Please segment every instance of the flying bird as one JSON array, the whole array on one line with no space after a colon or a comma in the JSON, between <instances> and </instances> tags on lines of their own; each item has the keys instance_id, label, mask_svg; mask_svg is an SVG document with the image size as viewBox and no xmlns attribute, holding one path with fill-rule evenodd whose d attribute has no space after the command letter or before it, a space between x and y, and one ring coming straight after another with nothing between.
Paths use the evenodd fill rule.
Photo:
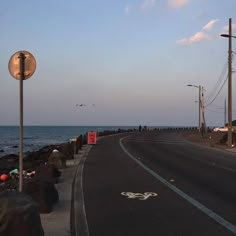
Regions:
<instances>
[{"instance_id":1,"label":"flying bird","mask_svg":"<svg viewBox=\"0 0 236 236\"><path fill-rule=\"evenodd\" d=\"M76 104L77 107L87 106L85 104Z\"/></svg>"}]
</instances>

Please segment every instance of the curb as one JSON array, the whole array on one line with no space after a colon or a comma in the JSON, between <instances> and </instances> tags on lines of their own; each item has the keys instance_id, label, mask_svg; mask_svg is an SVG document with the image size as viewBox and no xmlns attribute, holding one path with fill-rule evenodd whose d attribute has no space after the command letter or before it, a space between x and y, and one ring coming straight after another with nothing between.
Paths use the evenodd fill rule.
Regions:
<instances>
[{"instance_id":1,"label":"curb","mask_svg":"<svg viewBox=\"0 0 236 236\"><path fill-rule=\"evenodd\" d=\"M92 147L92 145L86 145L86 147L81 155L79 163L76 171L74 177L72 185L71 201L71 205L70 226L70 231L72 236L77 236L79 235L88 236L89 234L87 222L85 209L84 205L83 186L83 170L84 164L88 155L88 154Z\"/></svg>"},{"instance_id":2,"label":"curb","mask_svg":"<svg viewBox=\"0 0 236 236\"><path fill-rule=\"evenodd\" d=\"M72 236L71 227L71 222L72 208L73 190L74 182L78 167L79 167L80 161L87 152L88 147L85 144L79 152L79 153L74 155L74 159L68 160L66 162L66 169L59 169L62 173L59 183L55 184L57 190L59 195L59 200L53 207L53 211L47 214L40 214L41 222L44 232L44 236Z\"/></svg>"}]
</instances>

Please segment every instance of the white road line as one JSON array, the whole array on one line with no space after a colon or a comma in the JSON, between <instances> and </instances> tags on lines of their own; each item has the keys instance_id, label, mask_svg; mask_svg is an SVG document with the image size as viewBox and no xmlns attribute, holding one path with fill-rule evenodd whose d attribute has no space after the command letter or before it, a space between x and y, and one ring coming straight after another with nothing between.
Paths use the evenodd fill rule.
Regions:
<instances>
[{"instance_id":1,"label":"white road line","mask_svg":"<svg viewBox=\"0 0 236 236\"><path fill-rule=\"evenodd\" d=\"M154 139L155 140L142 139L144 140L138 139L140 140L132 139L134 140L126 138L128 142L137 143L150 143L157 144L157 143L165 145L186 145L186 142L176 141L177 142L173 141L169 142L169 141ZM213 167L235 173L236 171L236 169L235 169L228 167L215 163L213 163L210 161L203 160L198 158L199 159L194 159L197 160L199 162L203 163L212 167Z\"/></svg>"},{"instance_id":2,"label":"white road line","mask_svg":"<svg viewBox=\"0 0 236 236\"><path fill-rule=\"evenodd\" d=\"M158 140L159 139L153 140L149 140L139 139L131 140L132 139L128 140L129 142L136 143L157 143L165 145L186 145L186 143L184 142L172 140L174 141L172 141L160 140L162 139Z\"/></svg>"},{"instance_id":3,"label":"white road line","mask_svg":"<svg viewBox=\"0 0 236 236\"><path fill-rule=\"evenodd\" d=\"M158 180L163 184L173 191L181 197L187 201L198 209L217 222L223 226L230 231L236 234L236 226L231 223L223 218L219 215L196 200L191 197L178 188L171 184L166 180L155 172L149 168L140 161L136 159L133 155L128 152L122 143L122 141L128 137L124 137L119 140L120 145L123 150L128 156L145 170Z\"/></svg>"}]
</instances>

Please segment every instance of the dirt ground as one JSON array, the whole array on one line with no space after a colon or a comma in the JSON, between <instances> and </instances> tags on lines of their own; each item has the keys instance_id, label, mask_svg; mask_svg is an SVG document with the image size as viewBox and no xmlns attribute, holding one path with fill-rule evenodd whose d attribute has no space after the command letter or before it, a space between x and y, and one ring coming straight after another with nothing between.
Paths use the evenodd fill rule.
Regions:
<instances>
[{"instance_id":1,"label":"dirt ground","mask_svg":"<svg viewBox=\"0 0 236 236\"><path fill-rule=\"evenodd\" d=\"M229 148L227 145L227 138L225 137L227 134L227 132L209 132L207 135L203 136L197 131L189 131L183 133L184 138L185 138L190 141L196 143L207 146L215 148L224 149L222 150L229 149ZM221 141L224 140L224 142ZM236 148L234 147L233 147L234 149Z\"/></svg>"}]
</instances>

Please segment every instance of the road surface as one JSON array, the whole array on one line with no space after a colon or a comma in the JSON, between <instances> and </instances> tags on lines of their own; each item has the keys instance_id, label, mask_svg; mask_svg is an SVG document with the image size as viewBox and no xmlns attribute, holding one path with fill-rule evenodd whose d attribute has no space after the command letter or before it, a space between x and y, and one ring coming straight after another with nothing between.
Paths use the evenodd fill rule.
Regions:
<instances>
[{"instance_id":1,"label":"road surface","mask_svg":"<svg viewBox=\"0 0 236 236\"><path fill-rule=\"evenodd\" d=\"M80 233L77 235L106 236L143 235L147 236L162 235L208 235L236 235L236 229L236 154L219 151L194 145L183 139L180 133L152 131L146 132L117 135L103 138L92 148L86 159L81 161L78 177L80 180L79 193L77 197L79 216L77 222Z\"/></svg>"}]
</instances>

